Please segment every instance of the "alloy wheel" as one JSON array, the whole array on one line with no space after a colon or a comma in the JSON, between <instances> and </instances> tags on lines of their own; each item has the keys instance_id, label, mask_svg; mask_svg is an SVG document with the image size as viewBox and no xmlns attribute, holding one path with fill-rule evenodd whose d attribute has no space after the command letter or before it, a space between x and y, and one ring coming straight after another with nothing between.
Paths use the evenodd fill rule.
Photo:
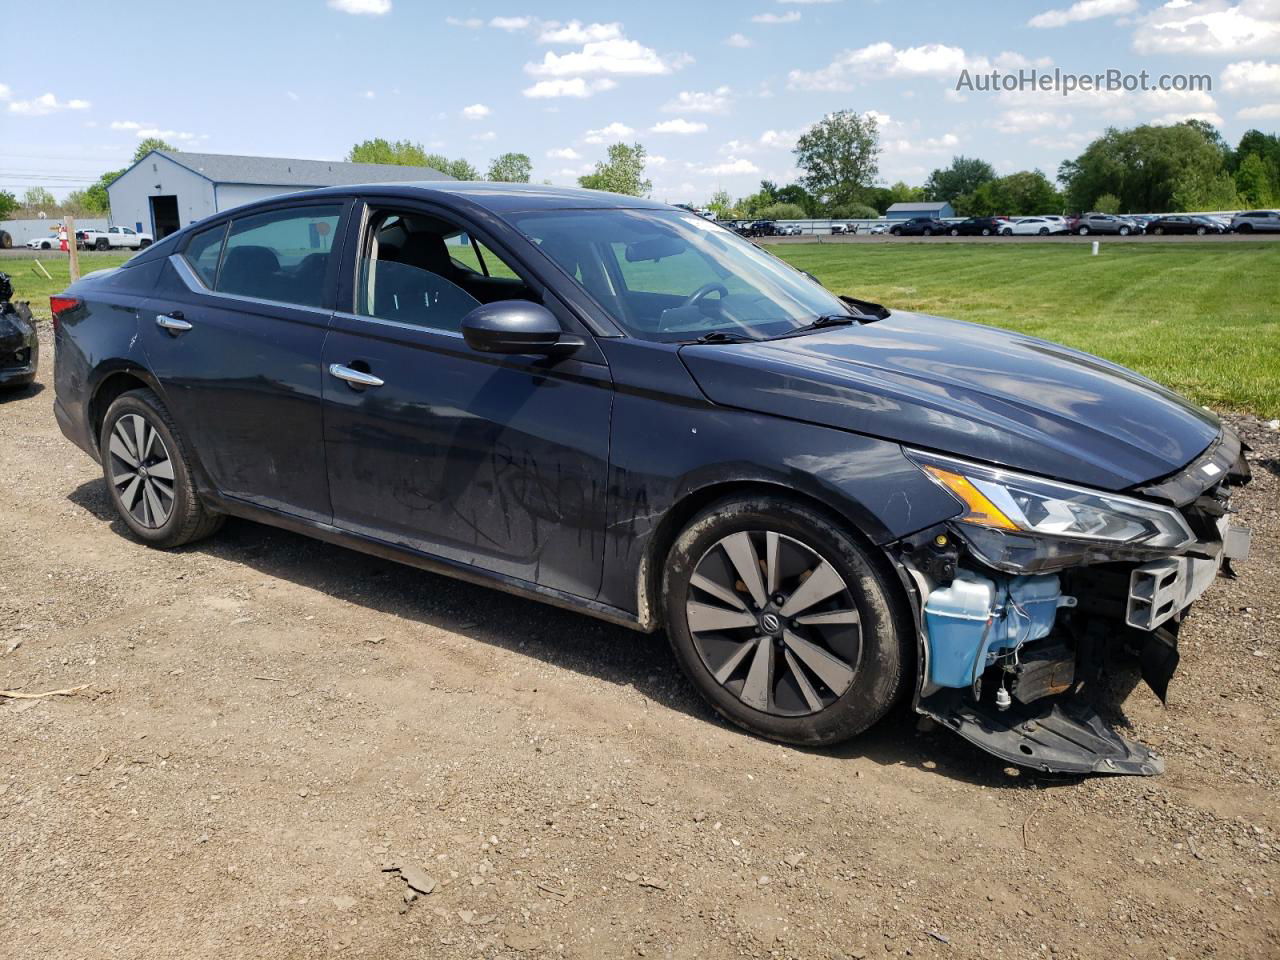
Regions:
<instances>
[{"instance_id":1,"label":"alloy wheel","mask_svg":"<svg viewBox=\"0 0 1280 960\"><path fill-rule=\"evenodd\" d=\"M695 565L686 606L687 622L695 648L714 680L749 707L777 716L802 716L817 713L834 703L852 684L861 659L862 639L859 613L849 587L834 565L802 541L771 531L747 531L730 534L715 543Z\"/></svg>"},{"instance_id":2,"label":"alloy wheel","mask_svg":"<svg viewBox=\"0 0 1280 960\"><path fill-rule=\"evenodd\" d=\"M170 454L158 431L139 414L124 414L114 424L109 441L110 481L122 507L143 527L154 529L161 527L168 519L174 506L174 469Z\"/></svg>"}]
</instances>

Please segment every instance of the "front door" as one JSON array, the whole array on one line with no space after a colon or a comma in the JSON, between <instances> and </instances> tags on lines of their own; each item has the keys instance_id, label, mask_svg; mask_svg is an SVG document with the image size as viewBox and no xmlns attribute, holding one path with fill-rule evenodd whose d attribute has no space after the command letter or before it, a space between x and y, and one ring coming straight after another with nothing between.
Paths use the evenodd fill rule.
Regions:
<instances>
[{"instance_id":1,"label":"front door","mask_svg":"<svg viewBox=\"0 0 1280 960\"><path fill-rule=\"evenodd\" d=\"M339 238L345 203L332 201L307 207L293 205L220 223L192 236L181 255L172 257L158 286L158 298L144 304L140 327L147 359L164 388L166 403L217 490L228 496L309 519L327 521L331 518L321 422L322 379L320 361L331 312L337 259L332 243Z\"/></svg>"},{"instance_id":2,"label":"front door","mask_svg":"<svg viewBox=\"0 0 1280 960\"><path fill-rule=\"evenodd\" d=\"M573 330L572 317L522 271L452 220L413 208L370 209L365 234L343 263L354 279L353 311L337 310L324 353L324 426L334 523L357 533L580 596L595 597L600 585L612 388L607 366L591 341L579 356L564 359L478 354L467 346L459 329L463 316L480 303L501 299L540 299Z\"/></svg>"}]
</instances>

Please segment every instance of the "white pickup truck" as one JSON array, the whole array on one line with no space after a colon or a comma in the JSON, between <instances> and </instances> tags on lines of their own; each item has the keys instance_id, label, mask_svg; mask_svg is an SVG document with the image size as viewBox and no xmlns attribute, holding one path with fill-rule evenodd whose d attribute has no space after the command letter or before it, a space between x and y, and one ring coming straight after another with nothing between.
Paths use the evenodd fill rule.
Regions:
<instances>
[{"instance_id":1,"label":"white pickup truck","mask_svg":"<svg viewBox=\"0 0 1280 960\"><path fill-rule=\"evenodd\" d=\"M87 249L105 250L115 248L141 249L149 246L153 241L151 234L139 233L129 227L111 226L106 231L94 230L78 231L78 242Z\"/></svg>"}]
</instances>

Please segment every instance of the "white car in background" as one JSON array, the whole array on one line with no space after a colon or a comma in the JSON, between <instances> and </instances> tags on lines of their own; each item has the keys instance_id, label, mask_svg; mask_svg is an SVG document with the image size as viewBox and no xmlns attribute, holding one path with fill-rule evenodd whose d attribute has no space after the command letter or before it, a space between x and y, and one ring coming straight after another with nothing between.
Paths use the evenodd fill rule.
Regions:
<instances>
[{"instance_id":1,"label":"white car in background","mask_svg":"<svg viewBox=\"0 0 1280 960\"><path fill-rule=\"evenodd\" d=\"M1003 236L1016 235L1038 235L1045 236L1053 234L1067 233L1068 229L1065 222L1059 222L1059 218L1041 217L1024 217L1013 220L1000 230Z\"/></svg>"},{"instance_id":2,"label":"white car in background","mask_svg":"<svg viewBox=\"0 0 1280 960\"><path fill-rule=\"evenodd\" d=\"M25 245L31 249L41 249L45 250L60 249L60 238L56 235L46 235L37 237L27 241Z\"/></svg>"}]
</instances>

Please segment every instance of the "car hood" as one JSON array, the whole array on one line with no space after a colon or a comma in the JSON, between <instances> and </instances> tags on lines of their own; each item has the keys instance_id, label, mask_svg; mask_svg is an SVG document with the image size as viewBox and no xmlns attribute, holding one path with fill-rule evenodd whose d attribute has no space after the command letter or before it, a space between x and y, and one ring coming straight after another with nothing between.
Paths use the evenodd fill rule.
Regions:
<instances>
[{"instance_id":1,"label":"car hood","mask_svg":"<svg viewBox=\"0 0 1280 960\"><path fill-rule=\"evenodd\" d=\"M1104 489L1119 490L1172 474L1205 450L1222 431L1217 418L1169 390L1129 370L1096 357L1040 339L990 327L895 310L879 322L828 329L772 341L683 347L680 355L702 391L713 403L821 424Z\"/></svg>"}]
</instances>

